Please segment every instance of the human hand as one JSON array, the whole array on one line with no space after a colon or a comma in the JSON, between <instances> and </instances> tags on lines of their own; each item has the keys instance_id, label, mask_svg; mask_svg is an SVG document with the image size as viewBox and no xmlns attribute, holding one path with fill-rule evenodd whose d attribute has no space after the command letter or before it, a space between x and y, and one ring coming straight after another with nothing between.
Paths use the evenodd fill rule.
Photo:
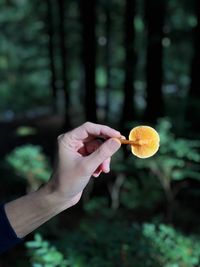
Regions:
<instances>
[{"instance_id":1,"label":"human hand","mask_svg":"<svg viewBox=\"0 0 200 267\"><path fill-rule=\"evenodd\" d=\"M75 204L79 201L83 191L89 180L92 175L97 176L102 172L108 172L109 170L110 157L118 150L121 144L116 138L120 138L121 136L119 132L106 126L90 123L86 123L81 126L69 132L58 137L58 158L57 165L49 182L36 191L5 204L5 210L7 217L17 236L21 238L25 236L57 214ZM106 140L103 144L96 140L97 137L102 137Z\"/></svg>"},{"instance_id":2,"label":"human hand","mask_svg":"<svg viewBox=\"0 0 200 267\"><path fill-rule=\"evenodd\" d=\"M75 204L78 202L82 194L83 190L89 181L92 175L98 177L101 172L109 173L111 156L120 148L121 144L116 138L121 138L121 133L107 126L87 122L75 129L58 137L58 162L52 178L47 185L56 195L59 200L63 202L66 208ZM103 143L96 138L101 137L107 140Z\"/></svg>"}]
</instances>

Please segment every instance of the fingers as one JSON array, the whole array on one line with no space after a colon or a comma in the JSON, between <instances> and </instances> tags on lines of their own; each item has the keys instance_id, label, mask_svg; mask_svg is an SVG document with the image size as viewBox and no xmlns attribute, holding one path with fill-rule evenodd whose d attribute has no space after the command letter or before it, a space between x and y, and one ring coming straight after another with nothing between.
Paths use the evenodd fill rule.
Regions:
<instances>
[{"instance_id":1,"label":"fingers","mask_svg":"<svg viewBox=\"0 0 200 267\"><path fill-rule=\"evenodd\" d=\"M99 165L97 169L96 169L92 175L92 176L96 178L99 177L99 176L102 172L102 167L100 164L100 167Z\"/></svg>"},{"instance_id":2,"label":"fingers","mask_svg":"<svg viewBox=\"0 0 200 267\"><path fill-rule=\"evenodd\" d=\"M78 151L82 156L86 156L92 153L101 145L103 141L102 141L99 139L94 139L90 141L89 141L82 146Z\"/></svg>"},{"instance_id":3,"label":"fingers","mask_svg":"<svg viewBox=\"0 0 200 267\"><path fill-rule=\"evenodd\" d=\"M89 137L90 136L103 136L108 138L110 137L114 137L118 138L121 136L120 132L113 129L107 126L99 124L95 124L90 122L87 122L80 126L81 127L76 128L70 132L71 137L72 137L77 140L83 140Z\"/></svg>"},{"instance_id":4,"label":"fingers","mask_svg":"<svg viewBox=\"0 0 200 267\"><path fill-rule=\"evenodd\" d=\"M104 163L106 165L103 165L104 170L108 171L109 163L107 160L120 148L121 144L118 140L114 138L111 138L106 141L96 150L91 154L89 156L85 157L85 163L87 167L89 172L94 173L95 171L98 167L99 166Z\"/></svg>"},{"instance_id":5,"label":"fingers","mask_svg":"<svg viewBox=\"0 0 200 267\"><path fill-rule=\"evenodd\" d=\"M106 173L110 171L110 159L113 154L120 148L121 144L117 138L121 138L121 133L107 126L87 122L81 126L65 134L58 137L59 144L62 142L62 146L65 151L65 156L69 151L71 154L71 156L77 157L77 152L82 155L81 159L83 168L83 172L86 172L89 176L93 175L97 177L102 171ZM96 139L95 137L104 137L106 141L102 145L102 141Z\"/></svg>"},{"instance_id":6,"label":"fingers","mask_svg":"<svg viewBox=\"0 0 200 267\"><path fill-rule=\"evenodd\" d=\"M97 149L98 149L98 148L102 143L102 141L98 139L93 139L93 140L85 144L85 148L88 154L86 155L88 155L92 153Z\"/></svg>"},{"instance_id":7,"label":"fingers","mask_svg":"<svg viewBox=\"0 0 200 267\"><path fill-rule=\"evenodd\" d=\"M104 161L101 165L101 168L104 173L108 173L110 170L110 164L111 158L110 157Z\"/></svg>"},{"instance_id":8,"label":"fingers","mask_svg":"<svg viewBox=\"0 0 200 267\"><path fill-rule=\"evenodd\" d=\"M107 173L110 171L110 164L111 158L106 159L101 165L100 164L93 174L94 177L99 177L99 176L102 172Z\"/></svg>"},{"instance_id":9,"label":"fingers","mask_svg":"<svg viewBox=\"0 0 200 267\"><path fill-rule=\"evenodd\" d=\"M79 151L84 153L81 155L85 156L88 155L92 153L96 150L101 146L103 142L102 141L98 139L95 139L85 144L84 150L86 151ZM101 172L108 173L110 170L110 164L111 158L107 158L109 159L104 160L102 164L97 167L97 168L93 174L94 177L98 177L101 173Z\"/></svg>"}]
</instances>

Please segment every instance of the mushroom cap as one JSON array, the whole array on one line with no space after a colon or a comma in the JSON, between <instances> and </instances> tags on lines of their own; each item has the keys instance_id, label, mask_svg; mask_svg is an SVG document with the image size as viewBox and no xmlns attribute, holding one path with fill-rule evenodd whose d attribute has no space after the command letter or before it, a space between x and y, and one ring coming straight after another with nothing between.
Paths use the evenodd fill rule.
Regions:
<instances>
[{"instance_id":1,"label":"mushroom cap","mask_svg":"<svg viewBox=\"0 0 200 267\"><path fill-rule=\"evenodd\" d=\"M131 150L134 155L140 158L147 158L152 156L158 151L159 147L160 139L159 135L156 130L149 126L137 126L131 130L129 136L129 140L136 142L137 144L131 146Z\"/></svg>"}]
</instances>

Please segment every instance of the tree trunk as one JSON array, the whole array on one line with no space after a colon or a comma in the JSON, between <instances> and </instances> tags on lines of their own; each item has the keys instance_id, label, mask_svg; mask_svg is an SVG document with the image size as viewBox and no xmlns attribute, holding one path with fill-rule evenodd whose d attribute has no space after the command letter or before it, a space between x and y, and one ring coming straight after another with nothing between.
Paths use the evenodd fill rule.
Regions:
<instances>
[{"instance_id":1,"label":"tree trunk","mask_svg":"<svg viewBox=\"0 0 200 267\"><path fill-rule=\"evenodd\" d=\"M84 70L84 86L85 92L84 99L84 103L86 115L86 120L95 122L97 121L96 108L96 95L95 74L95 70L96 64L95 60L96 52L95 28L96 23L95 12L95 0L91 0L83 1L85 0L80 0L81 19L82 29L82 55Z\"/></svg>"},{"instance_id":2,"label":"tree trunk","mask_svg":"<svg viewBox=\"0 0 200 267\"><path fill-rule=\"evenodd\" d=\"M200 61L200 1L198 0L196 0L195 3L195 8L197 19L197 24L194 30L194 55L192 63L191 74L191 82L189 94L192 97L196 98L196 97L200 98L200 81L199 77Z\"/></svg>"},{"instance_id":3,"label":"tree trunk","mask_svg":"<svg viewBox=\"0 0 200 267\"><path fill-rule=\"evenodd\" d=\"M61 88L63 91L64 96L65 100L65 120L64 127L65 129L69 129L71 125L70 120L70 116L69 112L70 102L69 85L67 73L67 63L69 60L69 54L67 54L66 43L66 37L65 24L66 4L65 0L58 0L59 21L59 28L60 44L60 48L61 68L62 81L61 82Z\"/></svg>"},{"instance_id":4,"label":"tree trunk","mask_svg":"<svg viewBox=\"0 0 200 267\"><path fill-rule=\"evenodd\" d=\"M105 97L106 101L105 108L105 122L107 122L108 124L109 118L110 105L111 91L111 12L112 2L111 0L107 2L106 3L106 32L106 52L105 54L106 58L105 63L106 61L106 68L107 82L105 92Z\"/></svg>"},{"instance_id":5,"label":"tree trunk","mask_svg":"<svg viewBox=\"0 0 200 267\"><path fill-rule=\"evenodd\" d=\"M163 49L162 45L163 31L164 20L165 10L165 0L146 0L145 3L146 12L147 32L148 30L147 37L147 52L146 75L146 80L147 84L146 91L146 100L147 104L145 112L145 120L155 122L158 117L164 116L164 104L162 90L163 73L162 69L162 65Z\"/></svg>"},{"instance_id":6,"label":"tree trunk","mask_svg":"<svg viewBox=\"0 0 200 267\"><path fill-rule=\"evenodd\" d=\"M200 61L200 1L196 0L195 3L195 8L197 19L197 24L195 28L194 29L194 46L193 44L194 50L194 54L191 67L191 82L189 90L189 96L187 104L187 111L186 115L188 122L193 130L199 133L199 114L200 110L199 106L200 92L200 81L199 77Z\"/></svg>"},{"instance_id":7,"label":"tree trunk","mask_svg":"<svg viewBox=\"0 0 200 267\"><path fill-rule=\"evenodd\" d=\"M136 56L135 58L134 46L135 34L134 25L135 5L135 1L133 0L126 0L125 17L125 32L124 43L126 55L125 58L125 71L124 92L124 98L122 114L121 121L121 128L124 134L126 134L125 131L127 131L125 124L128 121L132 121L135 119L134 102L134 75Z\"/></svg>"},{"instance_id":8,"label":"tree trunk","mask_svg":"<svg viewBox=\"0 0 200 267\"><path fill-rule=\"evenodd\" d=\"M49 55L50 64L51 78L52 99L52 104L54 113L55 112L57 112L57 104L56 106L57 100L57 89L58 89L56 85L56 73L55 64L54 45L54 32L53 13L51 0L47 0L47 22L46 22L49 39L48 45Z\"/></svg>"}]
</instances>

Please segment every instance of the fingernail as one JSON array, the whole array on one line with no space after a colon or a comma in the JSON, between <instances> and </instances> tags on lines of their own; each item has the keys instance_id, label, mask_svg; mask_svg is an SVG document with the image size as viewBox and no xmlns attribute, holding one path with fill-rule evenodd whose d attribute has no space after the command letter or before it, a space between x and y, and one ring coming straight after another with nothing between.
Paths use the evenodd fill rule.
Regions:
<instances>
[{"instance_id":1,"label":"fingernail","mask_svg":"<svg viewBox=\"0 0 200 267\"><path fill-rule=\"evenodd\" d=\"M110 172L110 168L106 168L104 171L104 173L109 173Z\"/></svg>"},{"instance_id":2,"label":"fingernail","mask_svg":"<svg viewBox=\"0 0 200 267\"><path fill-rule=\"evenodd\" d=\"M103 171L104 173L108 173L110 170L109 164L105 164L107 165L104 165Z\"/></svg>"},{"instance_id":3,"label":"fingernail","mask_svg":"<svg viewBox=\"0 0 200 267\"><path fill-rule=\"evenodd\" d=\"M98 178L100 175L102 171L98 172L100 173L93 173L92 177L93 175L93 177Z\"/></svg>"},{"instance_id":4,"label":"fingernail","mask_svg":"<svg viewBox=\"0 0 200 267\"><path fill-rule=\"evenodd\" d=\"M111 141L113 145L116 145L116 143L120 144L121 147L121 143L119 139L117 138L111 138Z\"/></svg>"}]
</instances>

